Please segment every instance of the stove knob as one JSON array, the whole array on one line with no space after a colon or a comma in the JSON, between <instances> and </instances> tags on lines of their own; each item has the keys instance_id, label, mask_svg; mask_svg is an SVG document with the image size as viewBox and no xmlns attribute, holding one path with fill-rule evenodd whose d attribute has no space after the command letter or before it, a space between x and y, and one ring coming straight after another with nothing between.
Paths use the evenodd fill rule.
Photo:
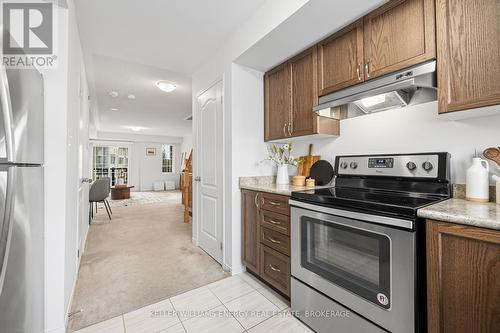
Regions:
<instances>
[{"instance_id":1,"label":"stove knob","mask_svg":"<svg viewBox=\"0 0 500 333\"><path fill-rule=\"evenodd\" d=\"M342 169L346 169L348 166L347 162L342 162L340 165L340 166Z\"/></svg>"},{"instance_id":2,"label":"stove knob","mask_svg":"<svg viewBox=\"0 0 500 333\"><path fill-rule=\"evenodd\" d=\"M352 162L351 161L350 166L352 169L356 169L358 166L357 162Z\"/></svg>"},{"instance_id":3,"label":"stove knob","mask_svg":"<svg viewBox=\"0 0 500 333\"><path fill-rule=\"evenodd\" d=\"M423 169L427 172L430 172L433 168L433 167L432 163L427 161L428 162L424 162L422 165Z\"/></svg>"},{"instance_id":4,"label":"stove knob","mask_svg":"<svg viewBox=\"0 0 500 333\"><path fill-rule=\"evenodd\" d=\"M408 170L412 171L416 170L417 166L415 163L410 161L410 162L407 163L406 166Z\"/></svg>"}]
</instances>

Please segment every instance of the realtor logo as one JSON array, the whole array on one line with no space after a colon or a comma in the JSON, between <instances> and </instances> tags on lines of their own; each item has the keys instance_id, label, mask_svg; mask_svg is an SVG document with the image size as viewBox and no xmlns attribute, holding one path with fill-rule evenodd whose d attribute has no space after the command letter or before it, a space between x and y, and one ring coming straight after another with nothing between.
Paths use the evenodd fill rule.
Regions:
<instances>
[{"instance_id":1,"label":"realtor logo","mask_svg":"<svg viewBox=\"0 0 500 333\"><path fill-rule=\"evenodd\" d=\"M49 2L34 1L28 2L23 0L2 1L1 12L3 29L2 36L2 62L5 67L22 69L35 67L41 69L48 69L57 67L57 57L55 53L57 48L54 39L55 33L54 29L56 20L53 3Z\"/></svg>"},{"instance_id":2,"label":"realtor logo","mask_svg":"<svg viewBox=\"0 0 500 333\"><path fill-rule=\"evenodd\" d=\"M4 55L11 54L52 54L53 50L53 14L52 3L16 3L8 2L3 4L3 20L4 24L3 35L3 51Z\"/></svg>"}]
</instances>

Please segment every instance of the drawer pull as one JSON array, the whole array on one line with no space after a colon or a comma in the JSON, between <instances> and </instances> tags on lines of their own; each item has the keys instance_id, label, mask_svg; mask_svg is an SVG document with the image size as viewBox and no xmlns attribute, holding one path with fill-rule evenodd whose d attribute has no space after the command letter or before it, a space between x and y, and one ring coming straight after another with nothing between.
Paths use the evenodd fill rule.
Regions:
<instances>
[{"instance_id":1,"label":"drawer pull","mask_svg":"<svg viewBox=\"0 0 500 333\"><path fill-rule=\"evenodd\" d=\"M267 221L270 223L276 225L281 225L281 222L270 219L270 220Z\"/></svg>"},{"instance_id":2,"label":"drawer pull","mask_svg":"<svg viewBox=\"0 0 500 333\"><path fill-rule=\"evenodd\" d=\"M269 201L269 205L270 204L274 206L279 206L282 204L279 202Z\"/></svg>"},{"instance_id":3,"label":"drawer pull","mask_svg":"<svg viewBox=\"0 0 500 333\"><path fill-rule=\"evenodd\" d=\"M274 266L270 264L269 267L270 269L277 272L281 272L282 271L278 268L277 268Z\"/></svg>"},{"instance_id":4,"label":"drawer pull","mask_svg":"<svg viewBox=\"0 0 500 333\"><path fill-rule=\"evenodd\" d=\"M271 237L268 237L269 240L273 243L277 244L281 244L281 241L279 241Z\"/></svg>"}]
</instances>

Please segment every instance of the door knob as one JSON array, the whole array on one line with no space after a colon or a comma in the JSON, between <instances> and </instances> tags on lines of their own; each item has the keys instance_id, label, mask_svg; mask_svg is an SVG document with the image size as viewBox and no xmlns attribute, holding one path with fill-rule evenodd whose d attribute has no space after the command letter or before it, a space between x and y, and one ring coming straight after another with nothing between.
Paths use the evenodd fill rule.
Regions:
<instances>
[{"instance_id":1,"label":"door knob","mask_svg":"<svg viewBox=\"0 0 500 333\"><path fill-rule=\"evenodd\" d=\"M194 178L194 181L199 182L201 181L201 177L199 176L198 176Z\"/></svg>"},{"instance_id":2,"label":"door knob","mask_svg":"<svg viewBox=\"0 0 500 333\"><path fill-rule=\"evenodd\" d=\"M82 178L81 182L84 183L91 183L94 181L90 178Z\"/></svg>"}]
</instances>

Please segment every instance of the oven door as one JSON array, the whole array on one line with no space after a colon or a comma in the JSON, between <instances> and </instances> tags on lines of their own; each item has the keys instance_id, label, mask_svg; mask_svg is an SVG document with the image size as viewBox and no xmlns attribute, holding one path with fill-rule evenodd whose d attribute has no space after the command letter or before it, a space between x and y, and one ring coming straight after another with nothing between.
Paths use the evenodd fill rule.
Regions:
<instances>
[{"instance_id":1,"label":"oven door","mask_svg":"<svg viewBox=\"0 0 500 333\"><path fill-rule=\"evenodd\" d=\"M387 218L328 208L290 200L292 225L291 236L291 272L294 277L331 298L346 307L386 329L393 332L415 332L415 308L414 293L416 284L415 267L415 234L412 221Z\"/></svg>"}]
</instances>

